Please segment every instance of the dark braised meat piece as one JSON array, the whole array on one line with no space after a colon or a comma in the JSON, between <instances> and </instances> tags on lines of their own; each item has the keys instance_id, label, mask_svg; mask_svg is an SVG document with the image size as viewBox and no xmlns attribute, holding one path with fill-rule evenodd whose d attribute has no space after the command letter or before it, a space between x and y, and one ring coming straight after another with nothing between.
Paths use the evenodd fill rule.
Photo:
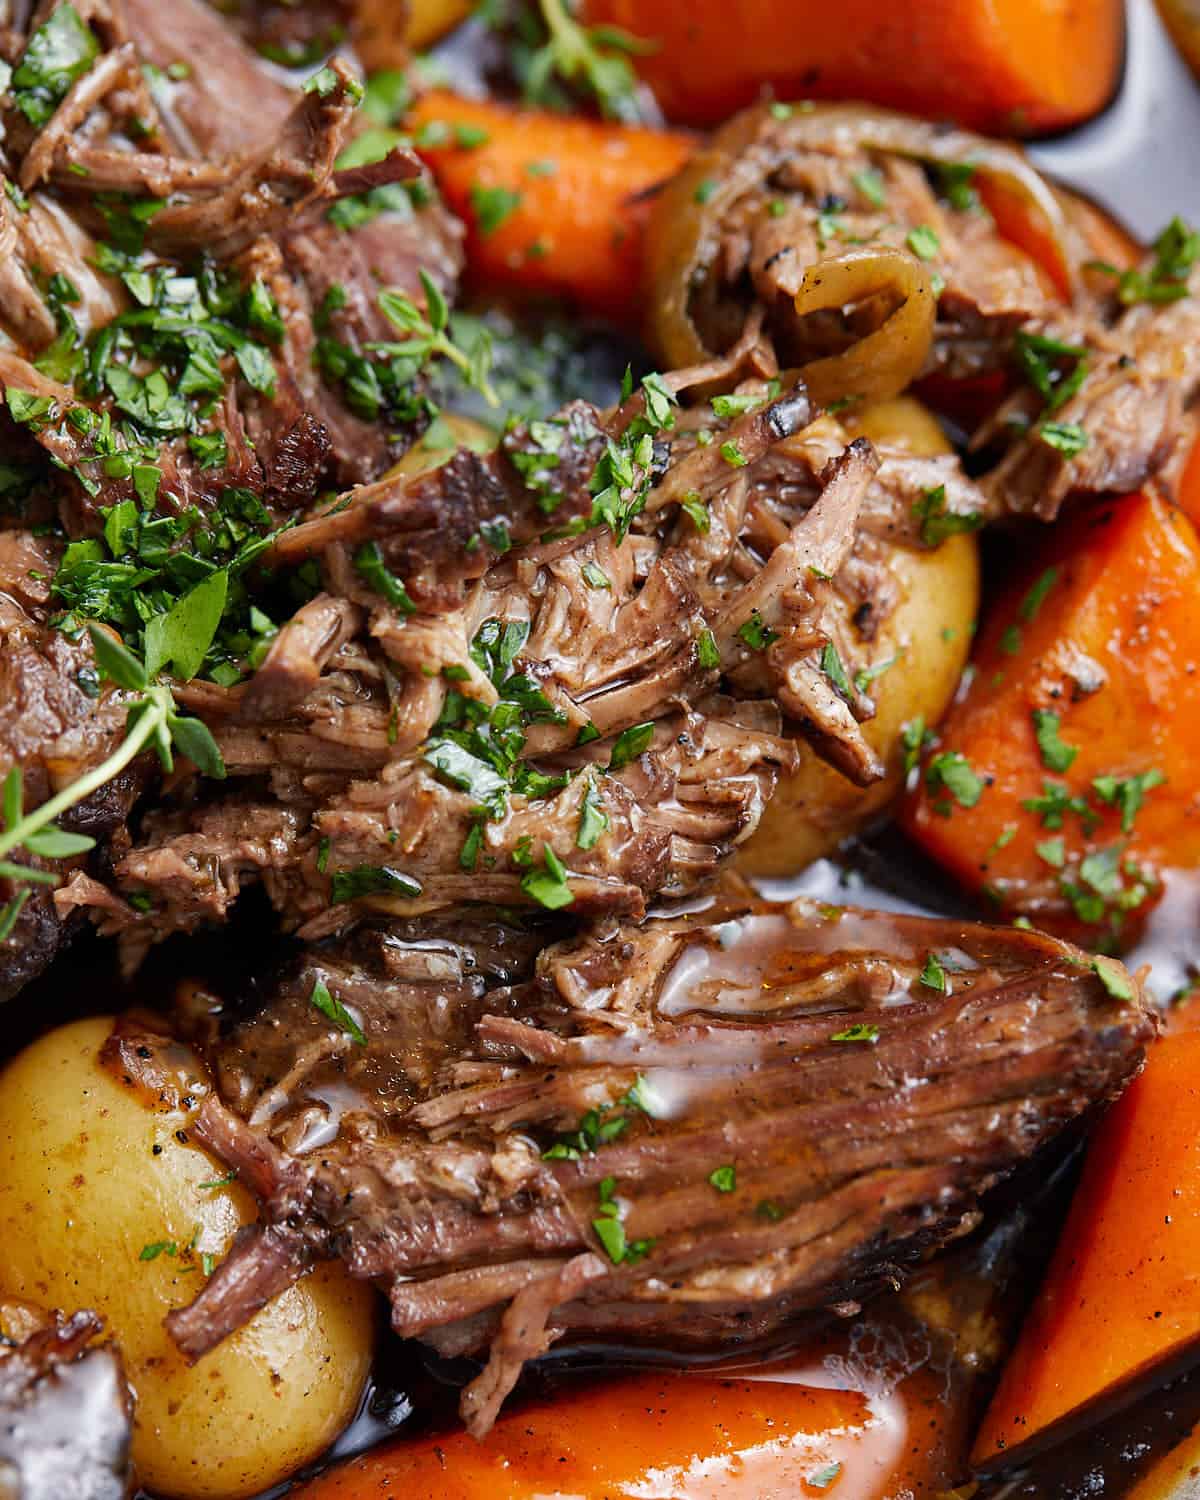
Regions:
<instances>
[{"instance_id":1,"label":"dark braised meat piece","mask_svg":"<svg viewBox=\"0 0 1200 1500\"><path fill-rule=\"evenodd\" d=\"M209 515L229 490L253 492L274 519L309 502L321 487L362 482L380 475L427 419L417 384L387 409L364 411L361 397L346 398L345 369L368 364L367 342L397 335L377 305L385 288L422 301L421 268L451 297L460 267L460 228L436 203L417 211L403 185L422 171L407 151L344 172L336 166L356 130L361 86L343 61L334 59L311 89L289 88L203 0L180 0L169 12L134 0L50 21L45 6L6 36L17 81L7 97L6 195L0 198L0 244L5 250L0 317L19 347L0 359L0 386L22 394L3 414L4 435L31 434L51 458L62 520L71 535L97 534L108 506L145 498L146 467L158 469L153 500L162 513ZM72 69L48 96L20 83L25 47L44 44L47 26ZM349 213L361 194L376 195L369 208Z\"/></svg>"},{"instance_id":2,"label":"dark braised meat piece","mask_svg":"<svg viewBox=\"0 0 1200 1500\"><path fill-rule=\"evenodd\" d=\"M0 781L16 766L21 769L25 808L35 807L105 759L123 737L126 713L124 695L99 679L88 638L71 639L49 625L49 586L58 548L23 531L0 532ZM0 946L0 1001L7 999L47 966L65 937L65 918L55 904L51 887L38 884L26 887L27 897L13 928ZM72 808L59 826L103 842L122 831L132 804L148 778L145 762L137 762ZM11 861L47 870L55 864L21 849L8 856ZM0 907L14 898L13 882L0 878ZM81 865L77 857L66 868Z\"/></svg>"},{"instance_id":3,"label":"dark braised meat piece","mask_svg":"<svg viewBox=\"0 0 1200 1500\"><path fill-rule=\"evenodd\" d=\"M92 1312L78 1312L69 1318L41 1316L25 1305L0 1302L0 1485L0 1496L5 1500L121 1500L131 1491L129 1448L132 1404L117 1350L110 1344L90 1347L103 1324Z\"/></svg>"},{"instance_id":4,"label":"dark braised meat piece","mask_svg":"<svg viewBox=\"0 0 1200 1500\"><path fill-rule=\"evenodd\" d=\"M319 562L326 588L282 627L255 678L230 689L199 681L178 689L180 701L207 721L241 790L217 803L173 805L145 818L138 845L115 865L116 894L76 881L63 898L94 906L106 932L121 932L130 959L165 934L222 919L246 881L262 881L288 926L313 939L349 925L370 909L404 914L468 902L570 906L573 914L641 914L649 897L694 890L757 824L779 776L796 766L800 736L858 785L874 782L882 772L859 727L875 710L858 669L862 643L897 603L886 548L914 543L912 495L935 481L967 516L982 503L953 460L920 460L853 441L828 417L809 424L806 398L759 384L732 398L732 418L672 408L655 440L642 503L623 523L595 524L592 474L632 420L631 404L607 414L575 401L555 418L514 430L498 453L459 452L432 473L378 482L280 536L274 562ZM149 912L123 904L134 893Z\"/></svg>"},{"instance_id":5,"label":"dark braised meat piece","mask_svg":"<svg viewBox=\"0 0 1200 1500\"><path fill-rule=\"evenodd\" d=\"M1017 150L975 136L861 106L761 106L733 118L659 200L648 239L656 284L649 311L654 346L676 364L723 352L753 332L763 367L800 368L818 389L813 363L835 359L881 329L896 310L883 282L870 294L799 313L795 302L849 261L903 254L929 274L938 301L928 355L910 374L937 378L922 388L930 399L953 399L957 381L996 376L994 410L972 440L990 471L983 483L993 511L1053 520L1067 499L1131 492L1156 479L1170 494L1191 445L1200 375L1200 272L1193 271L1200 243L1178 219L1161 236L1141 266L1124 275L1098 266L1079 204L1044 181ZM994 190L1017 204L1042 236L1038 262L1009 240L988 209ZM894 351L889 345L858 374L876 396L897 394L881 373ZM860 398L865 392L853 382L820 398Z\"/></svg>"},{"instance_id":6,"label":"dark braised meat piece","mask_svg":"<svg viewBox=\"0 0 1200 1500\"><path fill-rule=\"evenodd\" d=\"M490 1348L489 1364L463 1397L463 1414L474 1432L486 1431L524 1363L567 1333L692 1348L751 1342L804 1310L837 1307L900 1278L907 1263L971 1227L981 1194L1072 1120L1118 1093L1136 1072L1156 1023L1136 981L1119 965L1034 933L796 903L788 906L727 898L686 914L605 927L544 949L531 972L528 939L499 925L481 929L472 921L362 931L342 947L312 950L263 1011L208 1048L219 1086L197 1121L205 1142L263 1198L263 1217L191 1306L170 1319L179 1346L197 1357L248 1317L265 1285L275 1290L317 1256L333 1254L389 1292L394 1329L455 1355Z\"/></svg>"}]
</instances>

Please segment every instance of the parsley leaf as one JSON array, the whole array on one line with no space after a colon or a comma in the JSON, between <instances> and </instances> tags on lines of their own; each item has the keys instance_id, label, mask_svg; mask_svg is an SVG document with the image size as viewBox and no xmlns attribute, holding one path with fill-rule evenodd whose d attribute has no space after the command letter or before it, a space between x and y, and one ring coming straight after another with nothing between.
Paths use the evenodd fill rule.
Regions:
<instances>
[{"instance_id":1,"label":"parsley leaf","mask_svg":"<svg viewBox=\"0 0 1200 1500\"><path fill-rule=\"evenodd\" d=\"M862 1043L873 1044L878 1041L880 1034L880 1028L875 1023L857 1023L830 1036L830 1041L840 1043Z\"/></svg>"},{"instance_id":2,"label":"parsley leaf","mask_svg":"<svg viewBox=\"0 0 1200 1500\"><path fill-rule=\"evenodd\" d=\"M938 547L951 535L973 532L982 526L984 518L981 512L955 512L949 508L945 486L941 485L925 491L913 504L913 516L920 524L920 536L923 543L931 547Z\"/></svg>"},{"instance_id":3,"label":"parsley leaf","mask_svg":"<svg viewBox=\"0 0 1200 1500\"><path fill-rule=\"evenodd\" d=\"M584 850L591 850L610 825L610 820L601 802L599 788L594 774L589 774L587 784L581 801L579 823L576 839L577 847Z\"/></svg>"},{"instance_id":4,"label":"parsley leaf","mask_svg":"<svg viewBox=\"0 0 1200 1500\"><path fill-rule=\"evenodd\" d=\"M779 638L779 633L766 626L758 610L754 609L749 618L738 628L737 635L752 649L758 651L763 650Z\"/></svg>"},{"instance_id":5,"label":"parsley leaf","mask_svg":"<svg viewBox=\"0 0 1200 1500\"><path fill-rule=\"evenodd\" d=\"M324 981L318 979L314 984L310 997L310 1002L316 1009L333 1022L357 1044L363 1046L367 1046L367 1037L359 1024L340 1001L331 994Z\"/></svg>"},{"instance_id":6,"label":"parsley leaf","mask_svg":"<svg viewBox=\"0 0 1200 1500\"><path fill-rule=\"evenodd\" d=\"M1078 754L1078 748L1065 743L1060 736L1060 716L1056 713L1044 710L1034 710L1032 714L1035 736L1044 765L1050 770L1061 774L1068 770Z\"/></svg>"},{"instance_id":7,"label":"parsley leaf","mask_svg":"<svg viewBox=\"0 0 1200 1500\"><path fill-rule=\"evenodd\" d=\"M100 50L98 41L73 4L63 2L33 34L22 58L12 75L10 84L14 102L32 125L39 129L47 123L76 80L91 68Z\"/></svg>"},{"instance_id":8,"label":"parsley leaf","mask_svg":"<svg viewBox=\"0 0 1200 1500\"><path fill-rule=\"evenodd\" d=\"M933 791L943 787L963 809L969 809L978 804L985 785L960 751L943 751L932 757L926 767L925 778L927 786Z\"/></svg>"},{"instance_id":9,"label":"parsley leaf","mask_svg":"<svg viewBox=\"0 0 1200 1500\"><path fill-rule=\"evenodd\" d=\"M930 952L927 956L924 966L919 977L919 983L929 988L942 993L947 993L948 985L945 967L936 953Z\"/></svg>"},{"instance_id":10,"label":"parsley leaf","mask_svg":"<svg viewBox=\"0 0 1200 1500\"><path fill-rule=\"evenodd\" d=\"M490 236L507 221L520 205L522 195L502 186L488 186L473 184L469 193L469 202L481 235Z\"/></svg>"},{"instance_id":11,"label":"parsley leaf","mask_svg":"<svg viewBox=\"0 0 1200 1500\"><path fill-rule=\"evenodd\" d=\"M372 894L390 895L412 900L421 894L421 884L413 877L393 868L362 864L351 869L335 871L331 878L333 904L344 904Z\"/></svg>"},{"instance_id":12,"label":"parsley leaf","mask_svg":"<svg viewBox=\"0 0 1200 1500\"><path fill-rule=\"evenodd\" d=\"M905 244L920 259L926 262L934 260L939 254L941 247L939 238L934 230L928 225L918 225L907 234Z\"/></svg>"},{"instance_id":13,"label":"parsley leaf","mask_svg":"<svg viewBox=\"0 0 1200 1500\"><path fill-rule=\"evenodd\" d=\"M520 881L522 892L549 910L559 910L574 903L574 895L568 883L568 871L550 845L543 845L544 868L528 870Z\"/></svg>"},{"instance_id":14,"label":"parsley leaf","mask_svg":"<svg viewBox=\"0 0 1200 1500\"><path fill-rule=\"evenodd\" d=\"M653 738L655 726L652 720L626 729L619 734L613 746L608 767L610 771L619 769L636 759L648 748Z\"/></svg>"}]
</instances>

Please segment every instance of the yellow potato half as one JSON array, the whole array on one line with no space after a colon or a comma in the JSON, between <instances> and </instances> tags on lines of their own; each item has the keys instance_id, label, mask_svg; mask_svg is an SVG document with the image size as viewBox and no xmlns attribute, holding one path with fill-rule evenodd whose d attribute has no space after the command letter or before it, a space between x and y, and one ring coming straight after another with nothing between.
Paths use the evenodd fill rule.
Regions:
<instances>
[{"instance_id":1,"label":"yellow potato half","mask_svg":"<svg viewBox=\"0 0 1200 1500\"><path fill-rule=\"evenodd\" d=\"M194 1299L212 1256L219 1260L239 1226L255 1218L254 1200L235 1184L221 1183L226 1170L189 1138L190 1113L153 1105L99 1064L98 1054L112 1027L107 1019L89 1019L61 1027L26 1048L0 1076L0 1294L70 1311L89 1307L103 1315L120 1345L137 1400L133 1455L139 1482L171 1500L237 1500L265 1489L320 1454L353 1416L370 1367L375 1323L374 1294L335 1264L323 1265L262 1310L252 1322L189 1368L162 1327L165 1313Z\"/></svg>"},{"instance_id":2,"label":"yellow potato half","mask_svg":"<svg viewBox=\"0 0 1200 1500\"><path fill-rule=\"evenodd\" d=\"M870 650L871 667L895 658L895 665L874 680L870 690L878 708L875 717L862 726L864 737L888 767L887 779L867 789L858 788L807 749L798 772L782 781L755 832L737 853L737 866L749 876L787 877L829 853L843 840L883 811L899 790L903 777L902 726L921 715L930 727L937 725L951 701L967 658L979 600L978 543L973 535L956 535L931 552L894 546L886 564L901 588L901 604L883 624ZM900 398L862 411L853 431L888 446L904 446L921 457L948 450L936 420L912 398Z\"/></svg>"}]
</instances>

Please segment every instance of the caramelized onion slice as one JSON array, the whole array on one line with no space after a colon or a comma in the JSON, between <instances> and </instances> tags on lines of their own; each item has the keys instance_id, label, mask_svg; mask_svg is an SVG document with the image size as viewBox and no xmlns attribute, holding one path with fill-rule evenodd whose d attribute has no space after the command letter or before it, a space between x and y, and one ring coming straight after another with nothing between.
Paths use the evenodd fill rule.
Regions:
<instances>
[{"instance_id":1,"label":"caramelized onion slice","mask_svg":"<svg viewBox=\"0 0 1200 1500\"><path fill-rule=\"evenodd\" d=\"M1049 262L1046 268L1066 295L1078 287L1081 264L1091 257L1060 197L1017 148L962 130L950 130L894 112L849 104L806 108L781 119L767 106L756 106L733 117L665 188L654 205L645 245L647 340L666 369L696 364L723 352L738 337L750 308L739 289L714 285L726 241L746 231L745 216L776 196L772 180L792 157L820 149L836 158L864 150L930 164L970 166L986 184L993 184L1026 215ZM697 321L697 300L706 290L717 294L718 305ZM713 339L714 316L721 333Z\"/></svg>"},{"instance_id":2,"label":"caramelized onion slice","mask_svg":"<svg viewBox=\"0 0 1200 1500\"><path fill-rule=\"evenodd\" d=\"M893 248L867 245L818 262L808 268L794 302L797 316L845 308L883 297L895 305L878 327L842 352L804 364L801 372L813 402L823 405L850 397L874 402L888 400L906 390L923 368L932 342L937 301L928 267L911 255Z\"/></svg>"}]
</instances>

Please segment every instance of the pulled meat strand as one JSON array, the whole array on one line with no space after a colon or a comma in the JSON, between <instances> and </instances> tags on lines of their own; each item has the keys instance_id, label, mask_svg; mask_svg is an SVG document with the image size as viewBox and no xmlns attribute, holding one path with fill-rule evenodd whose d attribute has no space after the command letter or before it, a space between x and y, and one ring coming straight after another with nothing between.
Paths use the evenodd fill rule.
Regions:
<instances>
[{"instance_id":1,"label":"pulled meat strand","mask_svg":"<svg viewBox=\"0 0 1200 1500\"><path fill-rule=\"evenodd\" d=\"M761 1334L804 1311L837 1306L896 1280L912 1260L973 1224L979 1195L1073 1119L1121 1090L1137 1069L1156 1023L1135 979L1101 975L1077 949L1034 933L724 895L696 913L600 928L546 947L532 966L527 937L495 925L474 930L458 915L360 931L341 945L310 950L263 1011L208 1047L219 1090L200 1111L205 1142L260 1191L264 1223L391 1289L395 1329L457 1354L490 1346L489 1362L462 1402L473 1432L484 1432L524 1363L562 1335L601 1333L695 1348ZM243 1257L247 1287L262 1285L262 1238L248 1239L177 1323L194 1358L234 1326ZM347 1045L308 998L318 977L355 1018L367 1041ZM945 988L927 982L935 954Z\"/></svg>"}]
</instances>

